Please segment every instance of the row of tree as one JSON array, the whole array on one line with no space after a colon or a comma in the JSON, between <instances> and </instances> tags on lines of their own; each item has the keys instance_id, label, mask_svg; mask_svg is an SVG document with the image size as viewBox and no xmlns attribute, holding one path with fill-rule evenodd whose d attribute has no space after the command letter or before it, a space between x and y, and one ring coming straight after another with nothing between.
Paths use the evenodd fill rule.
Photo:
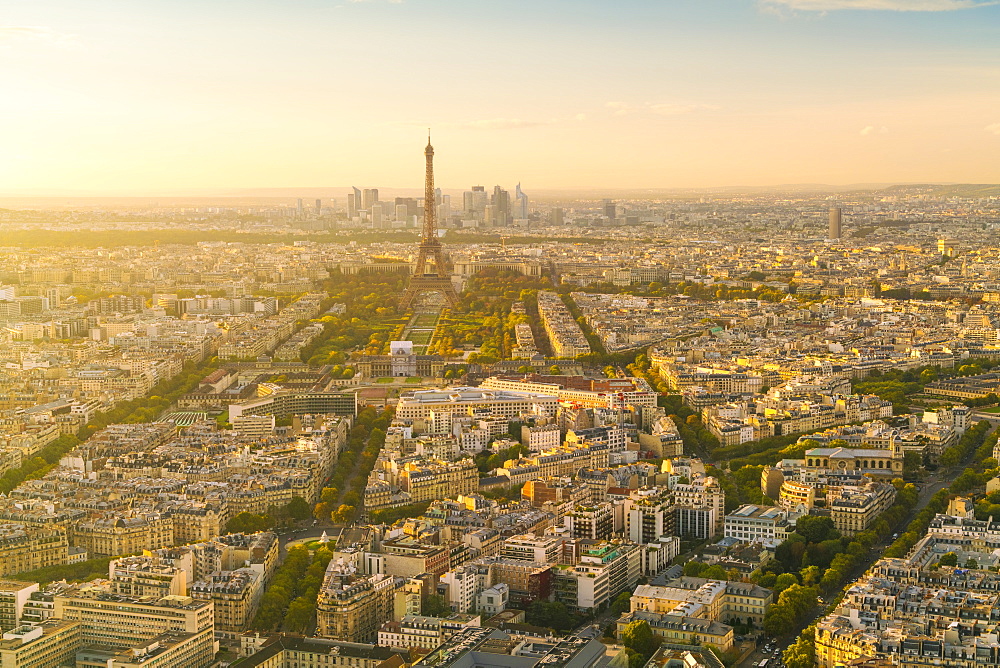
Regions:
<instances>
[{"instance_id":1,"label":"row of tree","mask_svg":"<svg viewBox=\"0 0 1000 668\"><path fill-rule=\"evenodd\" d=\"M395 409L388 408L379 413L374 407L368 406L359 411L345 446L340 453L331 479L321 490L320 499L313 510L316 520L340 523L350 522L363 502L363 498L368 476L385 441L387 429Z\"/></svg>"},{"instance_id":2,"label":"row of tree","mask_svg":"<svg viewBox=\"0 0 1000 668\"><path fill-rule=\"evenodd\" d=\"M304 546L294 546L288 549L286 557L278 568L261 599L260 605L250 627L254 631L281 631L304 634L310 633L314 625L317 599L327 566L332 557L332 552L323 545L312 551Z\"/></svg>"},{"instance_id":3,"label":"row of tree","mask_svg":"<svg viewBox=\"0 0 1000 668\"><path fill-rule=\"evenodd\" d=\"M226 533L241 533L248 534L271 530L276 527L290 528L297 523L309 519L312 515L312 510L309 504L300 496L294 496L288 503L282 506L269 508L267 512L263 514L252 513L244 511L229 519L225 527Z\"/></svg>"},{"instance_id":4,"label":"row of tree","mask_svg":"<svg viewBox=\"0 0 1000 668\"><path fill-rule=\"evenodd\" d=\"M883 556L893 558L903 557L925 533L935 515L946 510L950 498L969 489L970 480L966 473L979 476L975 482L982 485L986 478L996 474L996 460L991 459L992 449L997 441L997 431L990 433L991 425L981 421L971 429L982 435L973 437L980 443L974 454L975 460L972 467L955 480L950 488L941 490L932 496L928 503L911 521L904 532L883 552ZM786 649L782 657L786 668L813 668L816 664L815 641L815 623L801 631L795 642ZM912 485L906 485L898 494L896 504L889 510L899 515L900 522L918 502L915 489L911 492ZM875 535L884 537L884 533L895 527L880 519L875 526ZM871 545L868 531L855 537L855 541L862 545ZM959 565L956 555L953 559L945 556L943 565ZM837 587L842 587L851 570L846 569ZM861 557L848 550L856 560ZM870 558L870 554L866 554L864 558ZM836 590L830 586L829 591Z\"/></svg>"},{"instance_id":5,"label":"row of tree","mask_svg":"<svg viewBox=\"0 0 1000 668\"><path fill-rule=\"evenodd\" d=\"M954 466L964 461L978 449L985 441L987 436L991 429L991 424L986 421L979 421L972 427L966 430L958 442L946 448L940 457L940 465L947 467ZM986 456L992 457L992 452Z\"/></svg>"}]
</instances>

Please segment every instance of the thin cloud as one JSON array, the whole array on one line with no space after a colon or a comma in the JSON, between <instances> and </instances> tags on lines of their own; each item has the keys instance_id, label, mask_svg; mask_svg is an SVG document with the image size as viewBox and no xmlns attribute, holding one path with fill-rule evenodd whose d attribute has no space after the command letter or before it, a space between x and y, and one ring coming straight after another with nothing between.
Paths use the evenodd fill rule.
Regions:
<instances>
[{"instance_id":1,"label":"thin cloud","mask_svg":"<svg viewBox=\"0 0 1000 668\"><path fill-rule=\"evenodd\" d=\"M622 116L632 112L634 108L626 103L619 101L611 101L606 103L606 107L612 110L612 113L617 116Z\"/></svg>"},{"instance_id":2,"label":"thin cloud","mask_svg":"<svg viewBox=\"0 0 1000 668\"><path fill-rule=\"evenodd\" d=\"M759 4L762 9L773 11L785 10L811 12L823 12L843 10L934 12L964 10L1000 5L1000 0L760 0Z\"/></svg>"},{"instance_id":3,"label":"thin cloud","mask_svg":"<svg viewBox=\"0 0 1000 668\"><path fill-rule=\"evenodd\" d=\"M388 125L424 127L432 126L474 130L513 130L564 124L574 122L584 122L587 118L587 114L579 113L572 116L562 118L540 119L500 118L481 119L465 121L429 123L425 121L407 120L390 122Z\"/></svg>"},{"instance_id":4,"label":"thin cloud","mask_svg":"<svg viewBox=\"0 0 1000 668\"><path fill-rule=\"evenodd\" d=\"M717 105L694 103L687 104L681 103L654 103L646 105L649 111L659 115L669 116L682 115L700 111L715 111L721 108Z\"/></svg>"},{"instance_id":5,"label":"thin cloud","mask_svg":"<svg viewBox=\"0 0 1000 668\"><path fill-rule=\"evenodd\" d=\"M988 132L996 135L1000 135L1000 121L986 126L984 130Z\"/></svg>"},{"instance_id":6,"label":"thin cloud","mask_svg":"<svg viewBox=\"0 0 1000 668\"><path fill-rule=\"evenodd\" d=\"M58 32L48 27L42 26L26 26L0 25L0 44L28 41L44 42L52 44L65 45L74 43L74 36Z\"/></svg>"},{"instance_id":7,"label":"thin cloud","mask_svg":"<svg viewBox=\"0 0 1000 668\"><path fill-rule=\"evenodd\" d=\"M870 125L866 126L860 130L859 134L863 136L869 136L877 134L888 134L888 128L884 126L874 126Z\"/></svg>"},{"instance_id":8,"label":"thin cloud","mask_svg":"<svg viewBox=\"0 0 1000 668\"><path fill-rule=\"evenodd\" d=\"M646 102L637 106L619 101L606 102L605 107L611 110L614 116L624 116L636 113L644 113L665 116L675 116L688 114L701 111L716 111L722 108L717 105L701 103L679 102Z\"/></svg>"},{"instance_id":9,"label":"thin cloud","mask_svg":"<svg viewBox=\"0 0 1000 668\"><path fill-rule=\"evenodd\" d=\"M555 124L556 120L549 120L545 121L501 118L496 118L492 119L488 119L469 121L458 124L461 127L470 129L491 130L503 130L528 128Z\"/></svg>"},{"instance_id":10,"label":"thin cloud","mask_svg":"<svg viewBox=\"0 0 1000 668\"><path fill-rule=\"evenodd\" d=\"M469 121L451 124L455 127L477 130L512 130L546 126L560 125L575 122L582 122L587 119L587 115L583 113L578 113L573 116L547 119L522 119L498 118Z\"/></svg>"}]
</instances>

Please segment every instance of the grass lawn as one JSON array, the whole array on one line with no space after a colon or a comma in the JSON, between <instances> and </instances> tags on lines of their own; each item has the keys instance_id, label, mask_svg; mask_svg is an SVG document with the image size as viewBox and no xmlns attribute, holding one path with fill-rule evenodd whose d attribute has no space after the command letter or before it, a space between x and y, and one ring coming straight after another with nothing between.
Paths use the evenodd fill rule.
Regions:
<instances>
[{"instance_id":1,"label":"grass lawn","mask_svg":"<svg viewBox=\"0 0 1000 668\"><path fill-rule=\"evenodd\" d=\"M392 377L379 377L376 382L379 383L389 384L394 382L395 379Z\"/></svg>"},{"instance_id":2,"label":"grass lawn","mask_svg":"<svg viewBox=\"0 0 1000 668\"><path fill-rule=\"evenodd\" d=\"M433 330L420 330L418 331L412 331L409 338L413 342L414 346L425 346L429 344L433 335Z\"/></svg>"},{"instance_id":3,"label":"grass lawn","mask_svg":"<svg viewBox=\"0 0 1000 668\"><path fill-rule=\"evenodd\" d=\"M412 384L418 384L423 382L423 379L419 377L407 377L405 381L405 383Z\"/></svg>"},{"instance_id":4,"label":"grass lawn","mask_svg":"<svg viewBox=\"0 0 1000 668\"><path fill-rule=\"evenodd\" d=\"M1000 412L1000 406L997 407L995 407L979 409L978 408L979 412L996 414Z\"/></svg>"},{"instance_id":5,"label":"grass lawn","mask_svg":"<svg viewBox=\"0 0 1000 668\"><path fill-rule=\"evenodd\" d=\"M435 314L421 314L415 318L412 327L415 328L433 328L437 322L439 316Z\"/></svg>"}]
</instances>

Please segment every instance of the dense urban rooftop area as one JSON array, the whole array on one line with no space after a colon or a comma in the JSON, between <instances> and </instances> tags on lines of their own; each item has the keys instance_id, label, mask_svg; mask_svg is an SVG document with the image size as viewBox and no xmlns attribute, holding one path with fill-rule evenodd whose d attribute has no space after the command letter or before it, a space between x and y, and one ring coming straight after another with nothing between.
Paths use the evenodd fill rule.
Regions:
<instances>
[{"instance_id":1,"label":"dense urban rooftop area","mask_svg":"<svg viewBox=\"0 0 1000 668\"><path fill-rule=\"evenodd\" d=\"M17 666L44 654L51 665L168 666L509 666L721 668L1000 663L995 603L1000 487L994 426L1000 421L1000 195L980 188L911 186L842 192L672 193L604 199L530 198L520 186L388 198L373 187L308 201L118 202L105 207L58 205L0 210L0 578L0 663ZM425 288L405 309L407 286ZM448 258L435 266L437 243Z\"/></svg>"}]
</instances>

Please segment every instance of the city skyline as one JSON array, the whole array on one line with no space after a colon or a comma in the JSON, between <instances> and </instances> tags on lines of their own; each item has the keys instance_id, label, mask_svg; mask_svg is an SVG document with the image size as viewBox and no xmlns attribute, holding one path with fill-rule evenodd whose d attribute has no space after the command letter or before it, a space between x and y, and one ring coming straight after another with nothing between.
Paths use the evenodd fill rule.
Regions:
<instances>
[{"instance_id":1,"label":"city skyline","mask_svg":"<svg viewBox=\"0 0 1000 668\"><path fill-rule=\"evenodd\" d=\"M354 182L419 189L413 149L432 125L436 144L449 158L438 169L438 182L450 190L469 183L524 183L536 190L571 188L688 188L819 183L1000 182L995 156L1000 141L998 37L1000 5L972 0L781 0L615 4L598 2L506 3L500 8L447 2L258 2L232 3L101 2L85 8L57 0L8 7L0 32L0 83L10 92L0 107L8 128L0 188L5 194L133 194L251 188L337 187Z\"/></svg>"}]
</instances>

